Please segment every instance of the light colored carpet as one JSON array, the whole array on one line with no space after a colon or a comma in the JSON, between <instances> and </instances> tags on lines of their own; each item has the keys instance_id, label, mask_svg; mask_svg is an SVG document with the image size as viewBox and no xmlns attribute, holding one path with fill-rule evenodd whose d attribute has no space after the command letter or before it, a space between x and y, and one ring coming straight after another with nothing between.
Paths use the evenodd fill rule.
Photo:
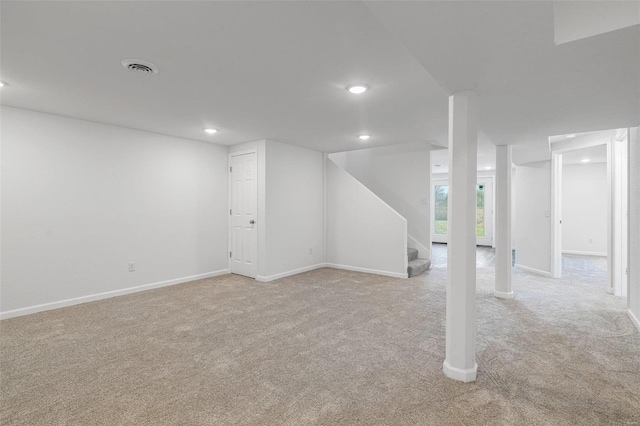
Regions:
<instances>
[{"instance_id":1,"label":"light colored carpet","mask_svg":"<svg viewBox=\"0 0 640 426\"><path fill-rule=\"evenodd\" d=\"M408 281L326 268L265 284L230 275L42 313L1 322L1 424L6 425L87 425L306 424L561 425L634 424L640 422L640 336L625 314L625 302L605 293L599 280L568 278L556 281L514 271L515 301L493 298L493 269L478 269L478 382L467 384L450 381L443 374L446 269L435 268Z\"/></svg>"}]
</instances>

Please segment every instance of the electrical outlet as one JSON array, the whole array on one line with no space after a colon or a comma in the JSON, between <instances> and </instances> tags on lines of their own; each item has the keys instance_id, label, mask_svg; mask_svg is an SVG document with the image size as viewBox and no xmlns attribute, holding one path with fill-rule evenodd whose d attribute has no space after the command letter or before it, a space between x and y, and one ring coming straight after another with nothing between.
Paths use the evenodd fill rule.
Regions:
<instances>
[{"instance_id":1,"label":"electrical outlet","mask_svg":"<svg viewBox=\"0 0 640 426\"><path fill-rule=\"evenodd\" d=\"M429 199L427 198L420 198L420 204L426 205L429 204Z\"/></svg>"},{"instance_id":2,"label":"electrical outlet","mask_svg":"<svg viewBox=\"0 0 640 426\"><path fill-rule=\"evenodd\" d=\"M591 237L589 240L590 245L591 244L593 243L593 239Z\"/></svg>"},{"instance_id":3,"label":"electrical outlet","mask_svg":"<svg viewBox=\"0 0 640 426\"><path fill-rule=\"evenodd\" d=\"M313 248L309 248L309 255L313 255Z\"/></svg>"},{"instance_id":4,"label":"electrical outlet","mask_svg":"<svg viewBox=\"0 0 640 426\"><path fill-rule=\"evenodd\" d=\"M129 262L128 267L129 272L135 272L136 268L135 270L135 262Z\"/></svg>"}]
</instances>

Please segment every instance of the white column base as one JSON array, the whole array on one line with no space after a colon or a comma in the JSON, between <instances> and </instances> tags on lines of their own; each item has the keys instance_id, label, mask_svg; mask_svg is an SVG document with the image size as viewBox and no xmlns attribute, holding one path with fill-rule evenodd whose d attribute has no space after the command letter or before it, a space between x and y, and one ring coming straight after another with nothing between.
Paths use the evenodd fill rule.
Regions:
<instances>
[{"instance_id":1,"label":"white column base","mask_svg":"<svg viewBox=\"0 0 640 426\"><path fill-rule=\"evenodd\" d=\"M514 294L513 291L509 292L503 292L495 290L494 293L495 297L505 299L512 299L514 298Z\"/></svg>"},{"instance_id":2,"label":"white column base","mask_svg":"<svg viewBox=\"0 0 640 426\"><path fill-rule=\"evenodd\" d=\"M638 329L639 333L640 331L640 321L634 314L631 309L628 309L627 311L628 315L633 323Z\"/></svg>"},{"instance_id":3,"label":"white column base","mask_svg":"<svg viewBox=\"0 0 640 426\"><path fill-rule=\"evenodd\" d=\"M451 379L462 382L466 383L476 381L477 375L477 363L474 363L473 368L464 370L453 367L445 360L443 363L443 371L445 375Z\"/></svg>"}]
</instances>

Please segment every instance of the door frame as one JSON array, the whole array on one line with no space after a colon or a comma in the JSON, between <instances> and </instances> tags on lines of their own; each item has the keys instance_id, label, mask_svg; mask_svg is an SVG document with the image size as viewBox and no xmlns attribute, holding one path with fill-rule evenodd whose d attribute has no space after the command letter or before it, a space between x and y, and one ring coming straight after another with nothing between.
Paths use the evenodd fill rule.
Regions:
<instances>
[{"instance_id":1,"label":"door frame","mask_svg":"<svg viewBox=\"0 0 640 426\"><path fill-rule=\"evenodd\" d=\"M494 240L495 242L494 233L495 214L494 180L494 176L478 176L476 182L479 184L490 185L488 192L485 187L485 237L476 237L476 245L494 247ZM486 219L488 209L490 209L490 216L489 220ZM487 194L489 194L489 203L487 203ZM477 241L483 239L483 241Z\"/></svg>"},{"instance_id":2,"label":"door frame","mask_svg":"<svg viewBox=\"0 0 640 426\"><path fill-rule=\"evenodd\" d=\"M551 277L556 278L562 278L562 173L563 167L562 154L585 148L601 145L606 145L607 149L607 263L608 288L610 293L623 297L627 296L628 276L628 260L624 253L628 244L626 232L628 225L628 219L625 202L621 202L620 197L624 198L628 194L624 194L625 183L620 179L628 179L628 169L626 175L622 173L625 161L620 156L628 153L628 130L623 138L606 138L594 140L582 141L570 140L551 144L551 247L550 251L551 263Z\"/></svg>"},{"instance_id":3,"label":"door frame","mask_svg":"<svg viewBox=\"0 0 640 426\"><path fill-rule=\"evenodd\" d=\"M485 197L487 193L490 194L489 204L485 198L485 237L481 237L476 237L476 245L494 247L495 237L494 239L495 217L495 198L494 193L495 177L488 174L484 177L480 171L476 179L476 186L479 184L490 185L490 191L485 192ZM447 243L448 239L448 234L443 236L435 233L435 187L444 182L448 187L449 177L435 177L432 173L431 186L430 190L431 192L431 234L432 242L439 243ZM487 221L487 205L490 210L490 216ZM477 241L482 238L484 238L484 241Z\"/></svg>"},{"instance_id":4,"label":"door frame","mask_svg":"<svg viewBox=\"0 0 640 426\"><path fill-rule=\"evenodd\" d=\"M232 189L231 168L232 158L238 156L250 154L255 154L256 158L256 180L257 190L259 187L259 173L258 166L259 168L258 150L255 148L250 149L230 152L228 156L227 170L228 184L228 191L227 210L231 211L232 207ZM256 269L254 279L259 275L259 263L260 259L258 247L259 247L259 234L258 229L261 225L261 219L259 216L260 209L258 204L259 198L258 190L256 192L256 242L256 249L255 253L256 259ZM231 214L227 215L228 220L227 229L227 254L230 254L227 258L227 268L230 274L231 272L232 260L230 255L232 243L232 216Z\"/></svg>"}]
</instances>

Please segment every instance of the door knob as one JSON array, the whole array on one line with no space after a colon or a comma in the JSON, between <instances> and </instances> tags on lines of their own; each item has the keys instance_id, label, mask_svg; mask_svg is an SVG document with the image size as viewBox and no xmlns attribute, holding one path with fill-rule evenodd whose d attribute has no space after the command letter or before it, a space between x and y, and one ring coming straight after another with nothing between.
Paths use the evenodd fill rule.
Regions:
<instances>
[{"instance_id":1,"label":"door knob","mask_svg":"<svg viewBox=\"0 0 640 426\"><path fill-rule=\"evenodd\" d=\"M249 224L253 224L251 225L255 224L255 220L251 220L250 219Z\"/></svg>"}]
</instances>

